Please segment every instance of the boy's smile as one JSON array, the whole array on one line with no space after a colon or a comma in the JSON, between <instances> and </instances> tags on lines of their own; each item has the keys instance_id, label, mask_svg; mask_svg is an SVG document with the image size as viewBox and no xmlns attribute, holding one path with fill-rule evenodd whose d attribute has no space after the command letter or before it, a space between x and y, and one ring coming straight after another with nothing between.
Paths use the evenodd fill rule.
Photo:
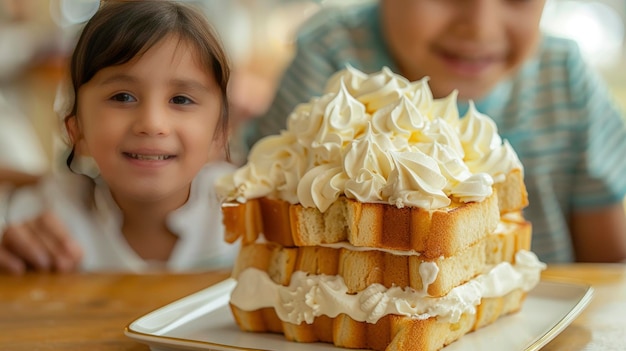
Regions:
<instances>
[{"instance_id":1,"label":"boy's smile","mask_svg":"<svg viewBox=\"0 0 626 351\"><path fill-rule=\"evenodd\" d=\"M480 78L488 70L496 65L503 65L505 60L505 54L495 53L484 50L464 52L434 45L432 50L434 54L439 56L440 60L451 70L451 72L459 76L471 78Z\"/></svg>"},{"instance_id":2,"label":"boy's smile","mask_svg":"<svg viewBox=\"0 0 626 351\"><path fill-rule=\"evenodd\" d=\"M481 99L498 83L514 72L533 53L540 35L539 24L545 0L381 0L381 19L384 37L402 75L413 81L427 76L431 78L429 83L435 97L440 98L448 95L456 88L459 92L459 99Z\"/></svg>"}]
</instances>

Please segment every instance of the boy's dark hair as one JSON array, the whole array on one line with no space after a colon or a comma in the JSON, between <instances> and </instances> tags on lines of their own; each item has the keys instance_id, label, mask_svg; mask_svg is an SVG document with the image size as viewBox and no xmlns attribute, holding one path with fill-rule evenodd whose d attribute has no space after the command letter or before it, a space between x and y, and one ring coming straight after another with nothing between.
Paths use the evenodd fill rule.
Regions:
<instances>
[{"instance_id":1,"label":"boy's dark hair","mask_svg":"<svg viewBox=\"0 0 626 351\"><path fill-rule=\"evenodd\" d=\"M175 34L196 49L202 63L215 78L221 92L222 109L215 136L221 138L228 159L228 145L226 136L228 132L228 111L227 88L230 70L225 53L217 36L202 13L190 6L174 1L152 0L139 1L133 0L108 0L102 2L100 8L84 27L72 56L70 64L71 81L75 99L69 116L76 115L79 88L92 79L97 72L106 67L123 64L144 53L167 35ZM72 159L67 159L69 165Z\"/></svg>"}]
</instances>

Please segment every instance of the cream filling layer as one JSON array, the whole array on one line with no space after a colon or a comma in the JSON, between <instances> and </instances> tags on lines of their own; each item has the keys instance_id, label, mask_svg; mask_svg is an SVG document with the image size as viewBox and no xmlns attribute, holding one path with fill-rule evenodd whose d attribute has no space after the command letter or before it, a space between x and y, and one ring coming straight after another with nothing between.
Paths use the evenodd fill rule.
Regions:
<instances>
[{"instance_id":1,"label":"cream filling layer","mask_svg":"<svg viewBox=\"0 0 626 351\"><path fill-rule=\"evenodd\" d=\"M530 290L540 281L540 272L545 268L545 264L539 261L536 255L530 251L520 250L516 255L516 263L512 265L506 261L493 267L487 272L453 289L445 296L436 298L428 296L425 292L407 288L393 287L389 289L380 284L373 284L356 294L350 294L341 276L308 275L304 272L298 271L292 274L290 285L284 286L273 282L266 272L253 268L246 269L238 276L238 283L231 295L231 303L242 310L251 311L263 308L274 308L280 320L296 324L304 322L311 324L316 317L323 315L334 317L343 313L360 322L376 323L382 317L389 314L401 315L418 319L427 319L435 316L452 323L457 322L464 313L474 314L482 298L501 297L516 289Z\"/></svg>"}]
</instances>

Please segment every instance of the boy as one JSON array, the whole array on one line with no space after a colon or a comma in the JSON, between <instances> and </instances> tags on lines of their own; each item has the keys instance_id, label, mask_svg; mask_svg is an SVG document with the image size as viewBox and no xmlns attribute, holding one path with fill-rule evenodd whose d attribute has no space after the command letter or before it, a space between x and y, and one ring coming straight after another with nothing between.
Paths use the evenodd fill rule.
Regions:
<instances>
[{"instance_id":1,"label":"boy","mask_svg":"<svg viewBox=\"0 0 626 351\"><path fill-rule=\"evenodd\" d=\"M620 261L626 259L626 218L622 202L626 193L626 159L618 155L626 154L626 126L605 87L584 63L576 46L571 41L541 36L539 25L545 0L512 1L506 0L433 1L427 0L382 0L378 3L323 12L313 18L298 36L296 56L286 72L269 111L249 125L247 144L251 145L262 136L276 133L283 128L286 118L297 104L321 93L325 82L331 74L349 64L366 73L373 73L385 66L413 81L427 76L435 98L441 98L458 89L460 116L464 115L470 99L475 100L478 110L492 117L498 125L500 134L512 144L524 165L530 205L524 214L533 224L533 249L544 262L591 261Z\"/></svg>"}]
</instances>

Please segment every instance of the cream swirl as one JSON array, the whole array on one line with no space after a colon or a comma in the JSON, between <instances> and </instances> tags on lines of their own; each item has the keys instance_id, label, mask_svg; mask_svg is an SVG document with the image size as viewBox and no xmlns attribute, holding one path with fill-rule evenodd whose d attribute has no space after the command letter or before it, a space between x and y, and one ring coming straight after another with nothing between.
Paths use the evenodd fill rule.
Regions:
<instances>
[{"instance_id":1,"label":"cream swirl","mask_svg":"<svg viewBox=\"0 0 626 351\"><path fill-rule=\"evenodd\" d=\"M441 174L446 178L447 182L445 189L450 190L455 185L470 177L472 174L459 155L448 145L435 142L429 143L420 143L415 145L415 147L437 161Z\"/></svg>"},{"instance_id":2,"label":"cream swirl","mask_svg":"<svg viewBox=\"0 0 626 351\"><path fill-rule=\"evenodd\" d=\"M301 284L293 289L280 289L277 291L279 295L279 300L284 301L283 308L283 313L288 320L293 320L298 324L305 322L309 324L313 323L314 319L320 312L320 306L315 298L317 290L320 290L319 285L316 285L314 281L303 279Z\"/></svg>"},{"instance_id":3,"label":"cream swirl","mask_svg":"<svg viewBox=\"0 0 626 351\"><path fill-rule=\"evenodd\" d=\"M231 175L217 181L218 196L225 201L234 201L245 202L245 199L251 199L270 195L277 196L292 203L297 203L296 191L299 180L306 169L306 158L302 149L298 145L293 134L284 131L282 134L265 138L258 142L250 152L248 164L238 169Z\"/></svg>"},{"instance_id":4,"label":"cream swirl","mask_svg":"<svg viewBox=\"0 0 626 351\"><path fill-rule=\"evenodd\" d=\"M477 111L473 102L470 102L469 108L466 114L461 121L459 126L460 132L460 138L465 151L466 160L479 160L489 155L494 150L500 147L503 142L497 132L497 128L494 121L485 115Z\"/></svg>"},{"instance_id":5,"label":"cream swirl","mask_svg":"<svg viewBox=\"0 0 626 351\"><path fill-rule=\"evenodd\" d=\"M372 124L376 132L380 133L387 134L392 138L399 138L411 140L415 138L411 137L424 128L428 120L415 106L406 96L401 96L395 104L390 104L372 114Z\"/></svg>"},{"instance_id":6,"label":"cream swirl","mask_svg":"<svg viewBox=\"0 0 626 351\"><path fill-rule=\"evenodd\" d=\"M376 134L368 124L364 135L348 144L343 159L343 166L347 175L352 178L363 168L369 169L373 172L380 174L383 178L387 178L393 166L388 151L392 148L392 144L386 134Z\"/></svg>"},{"instance_id":7,"label":"cream swirl","mask_svg":"<svg viewBox=\"0 0 626 351\"><path fill-rule=\"evenodd\" d=\"M368 75L355 68L349 64L347 64L345 69L339 71L332 75L328 80L324 89L324 94L335 92L339 90L342 83L342 81L348 91L352 96L356 96L360 94L361 86L364 81L368 78Z\"/></svg>"},{"instance_id":8,"label":"cream swirl","mask_svg":"<svg viewBox=\"0 0 626 351\"><path fill-rule=\"evenodd\" d=\"M476 173L481 172L490 174L495 182L503 182L507 174L514 169L520 169L523 173L523 167L511 145L505 140L502 145L480 159L472 160L467 160L466 163L471 171Z\"/></svg>"},{"instance_id":9,"label":"cream swirl","mask_svg":"<svg viewBox=\"0 0 626 351\"><path fill-rule=\"evenodd\" d=\"M299 183L297 189L297 197L304 207L316 207L322 212L326 211L335 200L342 194L345 187L345 183L348 179L346 175L342 172L342 167L331 164L324 164L315 167L306 172Z\"/></svg>"},{"instance_id":10,"label":"cream swirl","mask_svg":"<svg viewBox=\"0 0 626 351\"><path fill-rule=\"evenodd\" d=\"M315 98L310 101L311 102L298 104L287 120L287 130L295 135L298 141L302 145L310 145L316 137L322 125L324 116L325 108L320 108L320 106L325 107L330 99L334 98L334 94L328 94L319 98Z\"/></svg>"},{"instance_id":11,"label":"cream swirl","mask_svg":"<svg viewBox=\"0 0 626 351\"><path fill-rule=\"evenodd\" d=\"M266 189L262 189L262 186L253 187L253 191L248 190L248 185L247 181L248 177L245 177L244 182L237 182L235 178L237 177L241 178L243 174L251 172L251 165L248 164L238 169L236 172L221 177L216 180L215 185L217 196L220 202L224 203L233 202L245 203L249 199L251 199L264 196L272 191L270 183Z\"/></svg>"},{"instance_id":12,"label":"cream swirl","mask_svg":"<svg viewBox=\"0 0 626 351\"><path fill-rule=\"evenodd\" d=\"M412 82L410 86L407 90L406 94L409 98L412 104L425 115L428 116L431 112L433 107L434 99L431 91L428 85L429 77L425 77L417 81Z\"/></svg>"},{"instance_id":13,"label":"cream swirl","mask_svg":"<svg viewBox=\"0 0 626 351\"><path fill-rule=\"evenodd\" d=\"M261 140L251 151L249 158L249 164L254 172L254 176L250 174L246 177L235 177L236 182L241 183L247 181L252 185L254 181L273 185L274 195L279 197L291 203L297 203L296 190L300 179L304 173L307 167L304 151L296 142L295 136L288 132L283 132L282 134Z\"/></svg>"},{"instance_id":14,"label":"cream swirl","mask_svg":"<svg viewBox=\"0 0 626 351\"><path fill-rule=\"evenodd\" d=\"M461 121L459 126L461 139L465 153L465 161L471 171L475 173L485 172L491 175L496 183L504 181L505 177L511 170L516 169L524 170L522 165L513 149L507 141L503 142L498 134L495 122L487 116L477 111L473 102L471 102L468 111Z\"/></svg>"},{"instance_id":15,"label":"cream swirl","mask_svg":"<svg viewBox=\"0 0 626 351\"><path fill-rule=\"evenodd\" d=\"M323 106L324 112L323 117L315 136L310 145L313 166L326 163L336 163L340 162L341 153L345 144L362 134L366 126L368 119L366 115L364 105L351 96L342 81L339 92ZM326 103L326 99L321 99L316 102L322 105ZM316 110L315 106L312 110Z\"/></svg>"},{"instance_id":16,"label":"cream swirl","mask_svg":"<svg viewBox=\"0 0 626 351\"><path fill-rule=\"evenodd\" d=\"M350 143L347 147L343 160L343 168L345 173L349 179L345 182L345 195L350 198L356 199L362 202L377 202L382 201L381 189L386 183L388 177L393 167L391 159L386 151L393 147L391 142L385 134L375 134L369 126L364 135Z\"/></svg>"},{"instance_id":17,"label":"cream swirl","mask_svg":"<svg viewBox=\"0 0 626 351\"><path fill-rule=\"evenodd\" d=\"M447 145L436 143L421 143L417 145L419 149L437 161L442 175L448 180L443 190L448 196L453 196L462 202L479 202L491 195L493 191L492 187L493 183L491 176L485 173L481 173L473 174L454 150Z\"/></svg>"},{"instance_id":18,"label":"cream swirl","mask_svg":"<svg viewBox=\"0 0 626 351\"><path fill-rule=\"evenodd\" d=\"M457 156L463 159L465 153L460 139L454 128L441 119L436 119L427 125L427 126L423 131L421 141L426 142L432 142L445 145Z\"/></svg>"},{"instance_id":19,"label":"cream swirl","mask_svg":"<svg viewBox=\"0 0 626 351\"><path fill-rule=\"evenodd\" d=\"M476 173L458 183L451 188L451 194L457 198L462 202L478 202L482 201L493 193L493 189L492 186L494 182L493 178L488 173Z\"/></svg>"},{"instance_id":20,"label":"cream swirl","mask_svg":"<svg viewBox=\"0 0 626 351\"><path fill-rule=\"evenodd\" d=\"M382 202L382 189L386 183L386 179L380 175L380 174L366 168L362 168L355 173L355 177L348 179L345 183L345 187L344 194L349 198L355 199L360 202Z\"/></svg>"},{"instance_id":21,"label":"cream swirl","mask_svg":"<svg viewBox=\"0 0 626 351\"><path fill-rule=\"evenodd\" d=\"M367 315L366 322L374 323L387 314L388 306L390 302L392 302L391 298L385 293L387 289L382 284L375 284L363 291L359 297L359 302L361 310Z\"/></svg>"},{"instance_id":22,"label":"cream swirl","mask_svg":"<svg viewBox=\"0 0 626 351\"><path fill-rule=\"evenodd\" d=\"M389 104L394 103L402 96L409 91L411 84L407 79L399 75L394 74L389 68L385 67L380 71L370 75L362 82L359 90L355 92L355 97L365 105L370 114Z\"/></svg>"},{"instance_id":23,"label":"cream swirl","mask_svg":"<svg viewBox=\"0 0 626 351\"><path fill-rule=\"evenodd\" d=\"M459 114L457 106L457 100L458 92L459 91L455 90L446 97L442 99L434 100L432 107L432 113L433 119L440 118L452 127L456 127L459 122Z\"/></svg>"},{"instance_id":24,"label":"cream swirl","mask_svg":"<svg viewBox=\"0 0 626 351\"><path fill-rule=\"evenodd\" d=\"M424 208L441 208L449 205L451 201L443 191L447 181L445 177L441 175L437 162L429 156L418 150L411 152L392 152L391 155L393 162L394 168L390 174L387 184L382 190L383 198L386 198L389 203L401 208L405 206L410 206Z\"/></svg>"}]
</instances>

